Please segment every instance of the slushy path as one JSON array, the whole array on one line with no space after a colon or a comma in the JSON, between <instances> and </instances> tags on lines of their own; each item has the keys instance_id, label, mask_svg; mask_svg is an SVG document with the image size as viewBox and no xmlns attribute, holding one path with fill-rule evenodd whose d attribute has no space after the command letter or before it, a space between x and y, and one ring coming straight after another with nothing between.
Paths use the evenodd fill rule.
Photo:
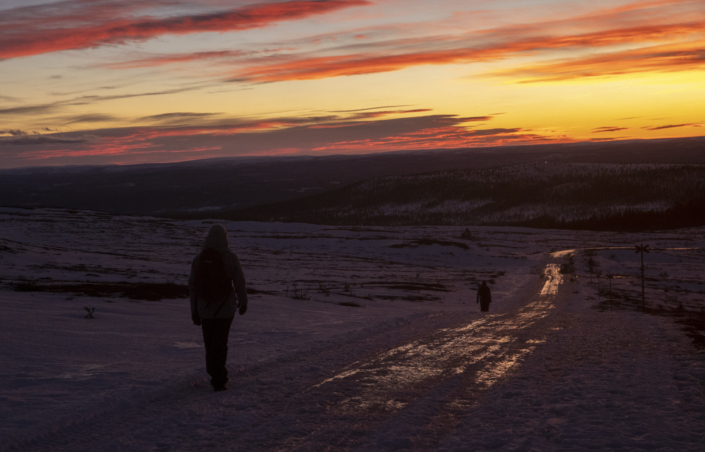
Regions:
<instances>
[{"instance_id":1,"label":"slushy path","mask_svg":"<svg viewBox=\"0 0 705 452\"><path fill-rule=\"evenodd\" d=\"M545 269L545 280L521 307L507 314L491 314L461 327L440 329L433 334L385 352L371 359L349 365L335 376L315 385L308 391L322 409L321 422L302 437L291 431L263 447L285 450L321 450L334 443L339 449L370 450L403 449L432 450L443 436L456 428L458 420L477 400L485 390L499 382L545 339L543 331L551 324L547 321L556 305L564 279L557 264L548 264Z\"/></svg>"},{"instance_id":2,"label":"slushy path","mask_svg":"<svg viewBox=\"0 0 705 452\"><path fill-rule=\"evenodd\" d=\"M457 325L428 330L428 325L407 324L373 333L354 342L340 344L233 375L230 390L225 393L211 393L203 380L164 390L145 400L124 401L84 419L75 419L68 425L21 445L22 450L116 450L150 450L163 451L196 450L316 451L325 450L433 450L443 438L454 431L463 415L478 402L487 389L509 378L527 356L545 341L545 334L551 326L551 314L559 308L564 298L563 279L556 264L550 263L545 266L545 277L533 283L524 302L511 312L499 314L488 313L467 323L447 318L441 323ZM403 334L410 339L400 344L395 338ZM415 321L431 323L433 318ZM335 369L323 369L326 363ZM398 344L388 349L385 344Z\"/></svg>"}]
</instances>

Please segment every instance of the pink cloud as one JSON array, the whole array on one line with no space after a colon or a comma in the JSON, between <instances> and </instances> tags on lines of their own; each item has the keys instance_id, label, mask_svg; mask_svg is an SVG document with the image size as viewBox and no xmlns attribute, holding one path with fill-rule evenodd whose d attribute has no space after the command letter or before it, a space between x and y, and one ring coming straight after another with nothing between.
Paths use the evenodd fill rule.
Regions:
<instances>
[{"instance_id":1,"label":"pink cloud","mask_svg":"<svg viewBox=\"0 0 705 452\"><path fill-rule=\"evenodd\" d=\"M525 55L546 56L569 50L591 49L602 52L629 43L632 47L666 43L680 48L685 59L690 58L692 66L697 66L698 47L702 44L692 40L702 36L702 25L705 13L693 0L665 0L667 1L635 2L574 17L537 23L521 24L468 32L458 35L438 34L405 38L372 40L370 36L384 36L383 29L360 29L348 32L346 43L339 47L326 49L326 53L276 54L259 59L254 53L245 55L237 51L204 52L189 54L164 55L113 64L107 67L118 68L129 68L198 61L233 64L241 67L231 73L230 81L274 82L292 80L308 80L396 71L422 65L466 64L476 62L504 60ZM608 63L600 64L601 55L576 59L576 70L572 69L570 60L520 67L491 74L496 76L523 77L530 81L552 80L555 72L559 80L601 74L612 75L620 72L609 70L608 64L623 56L654 61L657 56L638 53L644 48L630 49L631 54L620 52L607 53L603 56ZM672 60L663 59L663 63L635 65L633 71L650 71L667 66ZM675 70L685 69L688 64L676 62ZM318 37L317 42L333 40L332 36ZM335 7L343 8L355 3L351 0ZM434 24L428 23L424 29L427 34ZM581 64L591 65L593 68L579 69Z\"/></svg>"},{"instance_id":2,"label":"pink cloud","mask_svg":"<svg viewBox=\"0 0 705 452\"><path fill-rule=\"evenodd\" d=\"M4 14L11 16L3 19L3 25L0 29L0 59L15 58L66 50L91 48L111 44L122 44L150 39L166 35L182 35L194 33L235 31L266 27L280 22L303 19L311 16L325 14L355 6L369 5L367 0L328 0L322 1L302 0L277 3L261 3L223 12L162 18L148 17L127 18L123 17L109 18L103 16L93 17L76 12L72 15L55 17L51 15L20 20L12 17L12 10Z\"/></svg>"},{"instance_id":3,"label":"pink cloud","mask_svg":"<svg viewBox=\"0 0 705 452\"><path fill-rule=\"evenodd\" d=\"M494 43L476 46L449 48L447 40L436 43L445 48L399 53L393 49L382 51L326 56L282 56L276 62L259 63L256 59L249 62L250 66L235 73L233 80L250 80L260 82L273 82L291 80L311 80L335 77L397 71L413 66L459 64L503 59L524 54L532 54L563 49L597 49L630 43L639 44L656 41L667 41L681 37L699 35L702 31L702 22L686 23L619 28L575 35L540 37L523 37L515 30L516 36L508 35ZM693 64L702 64L702 57L698 62L697 57L701 46L683 43L686 48L681 50L685 57L692 56ZM615 58L599 56L594 58L605 58L610 61L614 60L620 55L649 58L648 50L639 49L617 53ZM414 47L411 42L396 41L395 45L400 48ZM497 73L505 75L521 72L524 68Z\"/></svg>"}]
</instances>

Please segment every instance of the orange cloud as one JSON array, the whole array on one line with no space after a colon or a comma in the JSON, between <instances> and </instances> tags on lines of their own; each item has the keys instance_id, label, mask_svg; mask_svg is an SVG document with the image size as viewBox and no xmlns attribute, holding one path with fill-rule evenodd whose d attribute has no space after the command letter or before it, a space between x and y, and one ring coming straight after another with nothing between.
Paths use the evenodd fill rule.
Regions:
<instances>
[{"instance_id":1,"label":"orange cloud","mask_svg":"<svg viewBox=\"0 0 705 452\"><path fill-rule=\"evenodd\" d=\"M591 56L560 61L552 63L524 66L508 70L494 72L493 75L517 78L523 83L548 82L562 81L590 77L610 76L649 72L668 72L688 70L702 70L705 66L705 55L703 51L704 41L681 44L654 46L632 50L609 52Z\"/></svg>"},{"instance_id":2,"label":"orange cloud","mask_svg":"<svg viewBox=\"0 0 705 452\"><path fill-rule=\"evenodd\" d=\"M277 3L263 3L218 13L160 18L124 18L95 20L85 16L75 15L54 20L49 17L39 17L35 19L14 20L6 17L1 21L5 23L0 29L0 59L15 58L66 50L91 48L109 44L124 44L129 42L145 40L165 35L181 35L205 32L224 32L266 27L279 22L302 19L315 15L325 14L345 8L370 4L365 0L327 0L323 1L303 0Z\"/></svg>"},{"instance_id":3,"label":"orange cloud","mask_svg":"<svg viewBox=\"0 0 705 452\"><path fill-rule=\"evenodd\" d=\"M200 60L236 64L243 68L235 71L229 81L275 82L290 80L311 80L343 76L390 72L421 65L465 64L483 61L493 61L528 55L537 56L554 54L560 50L603 49L631 44L635 46L677 42L686 43L702 35L702 25L705 12L693 0L666 0L647 2L636 2L575 17L538 23L515 25L470 32L457 36L445 35L423 36L404 39L365 40L364 44L359 43L326 50L327 54L271 55L266 58L255 58L256 51L246 55L238 51L224 51L158 56L113 64L106 66L117 69L143 67ZM493 74L501 76L522 76L522 71L541 70L538 64ZM358 37L376 35L363 30L357 30L348 34L351 41L359 41ZM351 0L338 6L342 8L356 3ZM544 77L527 75L531 79ZM556 67L554 71L567 72Z\"/></svg>"},{"instance_id":4,"label":"orange cloud","mask_svg":"<svg viewBox=\"0 0 705 452\"><path fill-rule=\"evenodd\" d=\"M431 149L477 147L528 144L563 143L573 142L577 141L565 136L554 136L542 135L525 131L520 128L506 129L502 128L478 130L471 130L456 126L449 126L425 129L400 135L396 135L374 140L370 139L351 141L335 142L312 149L316 152L335 152L339 151L356 152L386 151L416 149Z\"/></svg>"},{"instance_id":5,"label":"orange cloud","mask_svg":"<svg viewBox=\"0 0 705 452\"><path fill-rule=\"evenodd\" d=\"M307 80L395 71L419 65L433 65L460 64L503 59L519 55L563 49L600 48L631 43L634 44L675 39L702 33L702 22L631 27L575 35L546 37L528 37L479 46L400 53L395 54L390 51L329 56L296 58L289 56L280 58L280 62L258 65L256 60L252 62L252 66L236 73L232 80L237 81L250 80L260 82L273 82L289 80ZM497 75L508 75L523 69L497 73ZM691 50L695 57L700 47L694 46ZM628 52L636 54L647 51L640 49ZM398 47L405 47L404 42L395 42ZM447 40L442 40L443 46L448 46Z\"/></svg>"}]
</instances>

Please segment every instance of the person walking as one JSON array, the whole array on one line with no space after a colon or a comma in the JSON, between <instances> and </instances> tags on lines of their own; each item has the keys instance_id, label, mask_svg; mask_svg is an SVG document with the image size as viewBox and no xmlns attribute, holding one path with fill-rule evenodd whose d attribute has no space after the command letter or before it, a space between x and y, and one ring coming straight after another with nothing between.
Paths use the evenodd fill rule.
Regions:
<instances>
[{"instance_id":1,"label":"person walking","mask_svg":"<svg viewBox=\"0 0 705 452\"><path fill-rule=\"evenodd\" d=\"M211 378L211 384L215 391L227 390L228 374L226 367L229 331L236 312L242 315L246 312L248 302L244 276L238 257L229 248L227 230L222 225L216 224L211 227L203 245L202 252L193 259L189 280L189 289L192 320L194 324L201 326L206 353L206 369Z\"/></svg>"},{"instance_id":2,"label":"person walking","mask_svg":"<svg viewBox=\"0 0 705 452\"><path fill-rule=\"evenodd\" d=\"M478 289L477 294L477 302L480 303L481 311L484 312L489 312L489 306L491 302L491 289L487 286L486 281L483 280L481 285Z\"/></svg>"}]
</instances>

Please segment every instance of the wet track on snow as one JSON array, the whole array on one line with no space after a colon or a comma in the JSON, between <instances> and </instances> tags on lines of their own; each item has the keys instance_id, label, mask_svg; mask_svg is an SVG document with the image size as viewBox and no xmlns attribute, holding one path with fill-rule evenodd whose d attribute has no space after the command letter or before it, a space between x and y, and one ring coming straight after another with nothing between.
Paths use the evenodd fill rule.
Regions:
<instances>
[{"instance_id":1,"label":"wet track on snow","mask_svg":"<svg viewBox=\"0 0 705 452\"><path fill-rule=\"evenodd\" d=\"M454 430L462 418L481 398L484 391L509 377L526 356L543 343L553 325L551 315L565 300L567 295L557 263L546 263L543 278L528 289L526 300L511 312L496 314L488 313L467 323L455 318L452 327L419 326L412 323L304 354L233 374L229 392L203 395L208 385L202 380L166 389L142 400L116 404L102 412L78 419L24 445L23 450L191 450L195 447L211 450L311 451L330 450L433 450L443 438ZM322 369L319 363L332 363L336 368ZM156 449L153 443L155 436L163 440ZM392 348L385 348L385 344L397 344Z\"/></svg>"},{"instance_id":2,"label":"wet track on snow","mask_svg":"<svg viewBox=\"0 0 705 452\"><path fill-rule=\"evenodd\" d=\"M353 438L338 443L336 448L345 449L348 445L354 450L376 450L395 449L430 450L443 435L456 427L459 418L478 400L482 392L500 381L545 339L538 324L547 318L556 307L556 302L563 279L557 264L548 264L545 269L545 279L540 288L525 304L513 312L502 314L489 314L464 326L441 329L430 335L380 354L371 359L354 363L341 370L337 375L313 386L308 391L329 397L323 404L326 423L305 437L295 440L284 440L284 444L270 444L269 447L291 450L308 450L323 449L335 442L340 431L360 429L368 430L363 441L357 441Z\"/></svg>"}]
</instances>

